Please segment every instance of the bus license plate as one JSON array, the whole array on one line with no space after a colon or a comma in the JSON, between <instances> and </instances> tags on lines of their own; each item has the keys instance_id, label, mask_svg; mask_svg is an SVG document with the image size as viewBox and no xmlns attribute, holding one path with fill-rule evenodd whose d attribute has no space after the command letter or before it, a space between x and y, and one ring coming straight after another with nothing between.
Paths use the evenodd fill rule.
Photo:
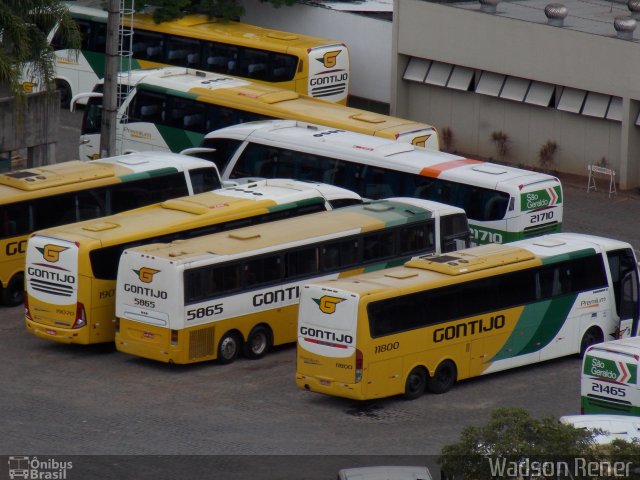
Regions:
<instances>
[{"instance_id":1,"label":"bus license plate","mask_svg":"<svg viewBox=\"0 0 640 480\"><path fill-rule=\"evenodd\" d=\"M331 382L329 381L331 380L320 379L319 383L324 386L329 386Z\"/></svg>"},{"instance_id":2,"label":"bus license plate","mask_svg":"<svg viewBox=\"0 0 640 480\"><path fill-rule=\"evenodd\" d=\"M45 330L47 334L54 336L58 334L57 333L56 331L47 329L48 330Z\"/></svg>"}]
</instances>

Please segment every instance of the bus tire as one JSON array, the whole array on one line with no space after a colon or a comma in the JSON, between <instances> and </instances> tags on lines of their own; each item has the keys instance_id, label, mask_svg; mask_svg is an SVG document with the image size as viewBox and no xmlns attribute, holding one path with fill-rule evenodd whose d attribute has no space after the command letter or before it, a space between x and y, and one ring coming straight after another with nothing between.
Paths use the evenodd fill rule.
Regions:
<instances>
[{"instance_id":1,"label":"bus tire","mask_svg":"<svg viewBox=\"0 0 640 480\"><path fill-rule=\"evenodd\" d=\"M270 330L266 327L262 325L257 325L251 330L245 343L243 349L244 356L250 359L258 359L263 357L269 351L272 344L272 336Z\"/></svg>"},{"instance_id":2,"label":"bus tire","mask_svg":"<svg viewBox=\"0 0 640 480\"><path fill-rule=\"evenodd\" d=\"M588 329L583 336L581 340L579 358L584 358L586 351L590 346L594 345L603 341L603 336L602 332L599 328L594 326Z\"/></svg>"},{"instance_id":3,"label":"bus tire","mask_svg":"<svg viewBox=\"0 0 640 480\"><path fill-rule=\"evenodd\" d=\"M455 364L450 360L446 360L439 364L435 371L433 376L428 379L427 386L429 391L436 394L444 393L450 390L457 380L457 369Z\"/></svg>"},{"instance_id":4,"label":"bus tire","mask_svg":"<svg viewBox=\"0 0 640 480\"><path fill-rule=\"evenodd\" d=\"M424 367L414 367L406 378L403 398L407 400L415 400L424 394L426 389L428 373Z\"/></svg>"},{"instance_id":5,"label":"bus tire","mask_svg":"<svg viewBox=\"0 0 640 480\"><path fill-rule=\"evenodd\" d=\"M65 109L69 109L71 100L71 87L66 81L62 80L56 80L56 89L59 93L60 97L60 102L61 108Z\"/></svg>"},{"instance_id":6,"label":"bus tire","mask_svg":"<svg viewBox=\"0 0 640 480\"><path fill-rule=\"evenodd\" d=\"M228 364L234 361L237 357L241 348L241 343L239 335L234 332L227 332L222 337L218 345L217 358L219 364Z\"/></svg>"},{"instance_id":7,"label":"bus tire","mask_svg":"<svg viewBox=\"0 0 640 480\"><path fill-rule=\"evenodd\" d=\"M24 273L18 273L12 277L8 283L7 287L2 290L2 301L5 306L16 306L24 302Z\"/></svg>"}]
</instances>

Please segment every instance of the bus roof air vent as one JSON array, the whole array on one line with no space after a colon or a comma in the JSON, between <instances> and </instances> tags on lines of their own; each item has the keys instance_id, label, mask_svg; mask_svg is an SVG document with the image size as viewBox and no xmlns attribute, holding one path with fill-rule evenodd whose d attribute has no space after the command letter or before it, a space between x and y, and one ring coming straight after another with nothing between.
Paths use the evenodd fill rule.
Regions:
<instances>
[{"instance_id":1,"label":"bus roof air vent","mask_svg":"<svg viewBox=\"0 0 640 480\"><path fill-rule=\"evenodd\" d=\"M127 165L139 165L145 163L149 163L149 160L147 158L141 157L137 155L123 155L118 158L117 163Z\"/></svg>"},{"instance_id":2,"label":"bus roof air vent","mask_svg":"<svg viewBox=\"0 0 640 480\"><path fill-rule=\"evenodd\" d=\"M498 166L494 166L483 164L480 165L472 166L472 170L483 173L486 173L494 175L496 175L505 174L509 172L505 169Z\"/></svg>"},{"instance_id":3,"label":"bus roof air vent","mask_svg":"<svg viewBox=\"0 0 640 480\"><path fill-rule=\"evenodd\" d=\"M298 36L294 34L285 32L269 32L266 36L270 38L273 38L279 40L292 41L298 39Z\"/></svg>"},{"instance_id":4,"label":"bus roof air vent","mask_svg":"<svg viewBox=\"0 0 640 480\"><path fill-rule=\"evenodd\" d=\"M116 228L121 225L115 223L109 222L96 222L98 223L93 223L89 225L82 227L83 230L94 232L99 232L108 230Z\"/></svg>"},{"instance_id":5,"label":"bus roof air vent","mask_svg":"<svg viewBox=\"0 0 640 480\"><path fill-rule=\"evenodd\" d=\"M535 239L533 242L534 245L551 248L566 245L566 242L562 240L549 238L538 238L540 239Z\"/></svg>"},{"instance_id":6,"label":"bus roof air vent","mask_svg":"<svg viewBox=\"0 0 640 480\"><path fill-rule=\"evenodd\" d=\"M521 248L499 244L489 244L462 251L438 255L429 255L415 258L405 263L406 267L436 272L448 275L458 275L534 259L535 255L529 251Z\"/></svg>"},{"instance_id":7,"label":"bus roof air vent","mask_svg":"<svg viewBox=\"0 0 640 480\"><path fill-rule=\"evenodd\" d=\"M386 118L382 116L371 113L359 113L350 116L352 119L368 123L377 124L386 122Z\"/></svg>"},{"instance_id":8,"label":"bus roof air vent","mask_svg":"<svg viewBox=\"0 0 640 480\"><path fill-rule=\"evenodd\" d=\"M399 270L397 271L391 271L385 274L384 276L390 278L401 280L414 277L417 276L417 273L409 271L403 270Z\"/></svg>"},{"instance_id":9,"label":"bus roof air vent","mask_svg":"<svg viewBox=\"0 0 640 480\"><path fill-rule=\"evenodd\" d=\"M284 101L293 100L299 98L299 94L293 91L284 90L280 92L272 92L260 95L258 98L261 102L268 104L273 104L278 103ZM239 94L242 95L242 93Z\"/></svg>"},{"instance_id":10,"label":"bus roof air vent","mask_svg":"<svg viewBox=\"0 0 640 480\"><path fill-rule=\"evenodd\" d=\"M235 232L229 234L229 238L240 240L248 240L260 238L262 236L258 233L248 232Z\"/></svg>"},{"instance_id":11,"label":"bus roof air vent","mask_svg":"<svg viewBox=\"0 0 640 480\"><path fill-rule=\"evenodd\" d=\"M374 202L367 204L365 204L362 208L365 210L367 210L375 212L380 212L389 211L394 209L393 205L392 205L385 201L382 201L378 202Z\"/></svg>"}]
</instances>

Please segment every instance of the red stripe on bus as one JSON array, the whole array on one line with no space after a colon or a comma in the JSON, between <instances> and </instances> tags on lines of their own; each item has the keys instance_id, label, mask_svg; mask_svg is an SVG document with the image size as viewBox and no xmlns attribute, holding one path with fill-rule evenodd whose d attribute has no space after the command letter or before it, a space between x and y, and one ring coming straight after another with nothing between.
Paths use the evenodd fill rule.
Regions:
<instances>
[{"instance_id":1,"label":"red stripe on bus","mask_svg":"<svg viewBox=\"0 0 640 480\"><path fill-rule=\"evenodd\" d=\"M423 168L420 173L420 175L425 176L437 178L442 172L448 170L462 166L466 165L484 163L486 163L478 160L466 159L460 159L441 163L430 167Z\"/></svg>"}]
</instances>

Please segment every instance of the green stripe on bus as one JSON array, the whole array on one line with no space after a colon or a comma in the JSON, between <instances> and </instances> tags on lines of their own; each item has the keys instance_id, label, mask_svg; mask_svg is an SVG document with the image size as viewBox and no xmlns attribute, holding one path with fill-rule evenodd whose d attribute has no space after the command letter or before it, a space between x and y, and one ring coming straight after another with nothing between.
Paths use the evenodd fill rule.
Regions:
<instances>
[{"instance_id":1,"label":"green stripe on bus","mask_svg":"<svg viewBox=\"0 0 640 480\"><path fill-rule=\"evenodd\" d=\"M187 148L195 147L199 145L204 137L204 134L194 132L163 125L156 125L156 127L170 151L175 152L179 152Z\"/></svg>"},{"instance_id":2,"label":"green stripe on bus","mask_svg":"<svg viewBox=\"0 0 640 480\"><path fill-rule=\"evenodd\" d=\"M285 210L288 210L292 208L292 206L297 207L301 207L313 205L320 203L324 204L324 199L320 197L313 198L305 199L295 202L291 202L283 204L275 205L267 207L268 212L272 213Z\"/></svg>"},{"instance_id":3,"label":"green stripe on bus","mask_svg":"<svg viewBox=\"0 0 640 480\"><path fill-rule=\"evenodd\" d=\"M192 93L159 86L148 84L142 82L138 84L137 88L141 90L147 90L147 91L170 95L189 99L196 100L200 97L198 96L200 95Z\"/></svg>"},{"instance_id":4,"label":"green stripe on bus","mask_svg":"<svg viewBox=\"0 0 640 480\"><path fill-rule=\"evenodd\" d=\"M154 177L171 174L178 172L177 168L171 167L164 167L166 168L157 169L149 171L136 173L125 175L120 178L123 183L126 182L132 181Z\"/></svg>"},{"instance_id":5,"label":"green stripe on bus","mask_svg":"<svg viewBox=\"0 0 640 480\"><path fill-rule=\"evenodd\" d=\"M582 258L590 256L596 253L595 249L591 248L587 248L579 250L563 254L556 255L544 258L542 260L543 265L553 264L559 262Z\"/></svg>"},{"instance_id":6,"label":"green stripe on bus","mask_svg":"<svg viewBox=\"0 0 640 480\"><path fill-rule=\"evenodd\" d=\"M522 313L508 339L497 353L487 362L492 362L539 351L550 343L557 334L566 320L571 309L578 295L567 295L555 299L538 302L525 306Z\"/></svg>"},{"instance_id":7,"label":"green stripe on bus","mask_svg":"<svg viewBox=\"0 0 640 480\"><path fill-rule=\"evenodd\" d=\"M105 53L94 52L83 50L82 49L82 53L89 64L91 68L98 78L103 78L104 76Z\"/></svg>"},{"instance_id":8,"label":"green stripe on bus","mask_svg":"<svg viewBox=\"0 0 640 480\"><path fill-rule=\"evenodd\" d=\"M595 399L582 396L581 399L581 407L585 414L612 414L621 415L640 416L640 405L623 404L612 401L608 401L605 399Z\"/></svg>"}]
</instances>

